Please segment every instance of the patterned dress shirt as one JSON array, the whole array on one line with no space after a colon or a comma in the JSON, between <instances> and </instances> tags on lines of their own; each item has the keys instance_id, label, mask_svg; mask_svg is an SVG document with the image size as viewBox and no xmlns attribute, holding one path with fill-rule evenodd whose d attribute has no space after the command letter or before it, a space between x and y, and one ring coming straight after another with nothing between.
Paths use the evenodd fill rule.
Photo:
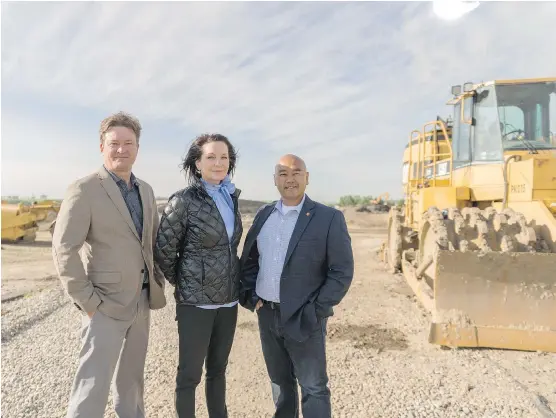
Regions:
<instances>
[{"instance_id":1,"label":"patterned dress shirt","mask_svg":"<svg viewBox=\"0 0 556 418\"><path fill-rule=\"evenodd\" d=\"M125 181L109 170L104 167L107 172L109 173L116 183L120 191L128 209L140 239L142 239L143 225L143 212L142 203L139 191L139 183L132 172L130 180L131 184L131 188L128 187ZM149 279L147 267L145 263L144 272L143 283L148 284Z\"/></svg>"},{"instance_id":2,"label":"patterned dress shirt","mask_svg":"<svg viewBox=\"0 0 556 418\"><path fill-rule=\"evenodd\" d=\"M257 246L259 253L259 270L256 285L256 294L261 298L268 301L278 303L280 302L280 280L289 243L303 205L305 200L305 195L302 200L297 206L293 207L284 206L281 199L276 203L275 207L262 228L257 238Z\"/></svg>"}]
</instances>

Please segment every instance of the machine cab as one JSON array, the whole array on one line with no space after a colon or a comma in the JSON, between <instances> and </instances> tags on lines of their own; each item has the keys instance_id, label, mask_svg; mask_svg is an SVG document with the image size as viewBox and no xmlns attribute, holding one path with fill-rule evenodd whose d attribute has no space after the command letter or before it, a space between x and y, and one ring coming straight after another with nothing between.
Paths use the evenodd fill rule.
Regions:
<instances>
[{"instance_id":1,"label":"machine cab","mask_svg":"<svg viewBox=\"0 0 556 418\"><path fill-rule=\"evenodd\" d=\"M474 164L504 162L504 153L513 153L520 151L531 154L535 154L543 151L556 149L556 79L542 79L540 80L496 81L478 84L466 83L462 91L461 86L452 87L453 99L447 103L454 105L454 111L452 135L453 169Z\"/></svg>"}]
</instances>

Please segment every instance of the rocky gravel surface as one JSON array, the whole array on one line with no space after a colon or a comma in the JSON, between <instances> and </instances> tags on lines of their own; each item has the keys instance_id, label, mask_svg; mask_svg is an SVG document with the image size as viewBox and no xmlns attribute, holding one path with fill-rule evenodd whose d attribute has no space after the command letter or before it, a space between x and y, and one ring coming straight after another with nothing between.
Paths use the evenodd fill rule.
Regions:
<instances>
[{"instance_id":1,"label":"rocky gravel surface","mask_svg":"<svg viewBox=\"0 0 556 418\"><path fill-rule=\"evenodd\" d=\"M415 301L401 277L388 274L369 251L380 244L380 237L368 231L354 230L352 234L356 259L356 278L348 295L329 322L328 339L328 359L334 417L482 417L520 418L529 417L553 417L556 410L556 358L550 354L495 350L444 350L427 343L428 317ZM2 395L1 416L7 418L28 417L45 418L63 417L78 358L80 325L80 315L58 286L2 305ZM228 371L228 404L230 417L271 417L273 408L270 387L262 357L255 315L241 308ZM173 296L168 288L169 305L163 310L153 312L150 343L146 367L146 404L148 417L173 417L173 395L177 358L177 337ZM203 379L197 393L199 417L208 417L204 401ZM110 402L105 416L115 417Z\"/></svg>"}]
</instances>

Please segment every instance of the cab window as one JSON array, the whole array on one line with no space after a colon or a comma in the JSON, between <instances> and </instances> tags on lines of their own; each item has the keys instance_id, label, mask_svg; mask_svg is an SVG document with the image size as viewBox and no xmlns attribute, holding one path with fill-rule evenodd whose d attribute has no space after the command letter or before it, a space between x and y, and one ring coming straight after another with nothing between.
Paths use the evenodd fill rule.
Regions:
<instances>
[{"instance_id":1,"label":"cab window","mask_svg":"<svg viewBox=\"0 0 556 418\"><path fill-rule=\"evenodd\" d=\"M487 87L477 91L475 98L475 107L474 114L475 122L473 140L473 161L481 162L484 161L501 161L503 158L503 151L501 141L501 124L499 120L497 104L494 87Z\"/></svg>"}]
</instances>

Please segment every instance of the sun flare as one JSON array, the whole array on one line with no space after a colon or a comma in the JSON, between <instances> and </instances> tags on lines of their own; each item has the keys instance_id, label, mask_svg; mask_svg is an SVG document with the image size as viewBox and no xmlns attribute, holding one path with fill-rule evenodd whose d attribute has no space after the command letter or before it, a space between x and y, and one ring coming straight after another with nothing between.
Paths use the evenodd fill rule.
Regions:
<instances>
[{"instance_id":1,"label":"sun flare","mask_svg":"<svg viewBox=\"0 0 556 418\"><path fill-rule=\"evenodd\" d=\"M455 20L470 12L479 6L480 3L477 1L470 1L448 0L440 0L438 1L433 1L433 11L436 15L442 19L447 20Z\"/></svg>"}]
</instances>

